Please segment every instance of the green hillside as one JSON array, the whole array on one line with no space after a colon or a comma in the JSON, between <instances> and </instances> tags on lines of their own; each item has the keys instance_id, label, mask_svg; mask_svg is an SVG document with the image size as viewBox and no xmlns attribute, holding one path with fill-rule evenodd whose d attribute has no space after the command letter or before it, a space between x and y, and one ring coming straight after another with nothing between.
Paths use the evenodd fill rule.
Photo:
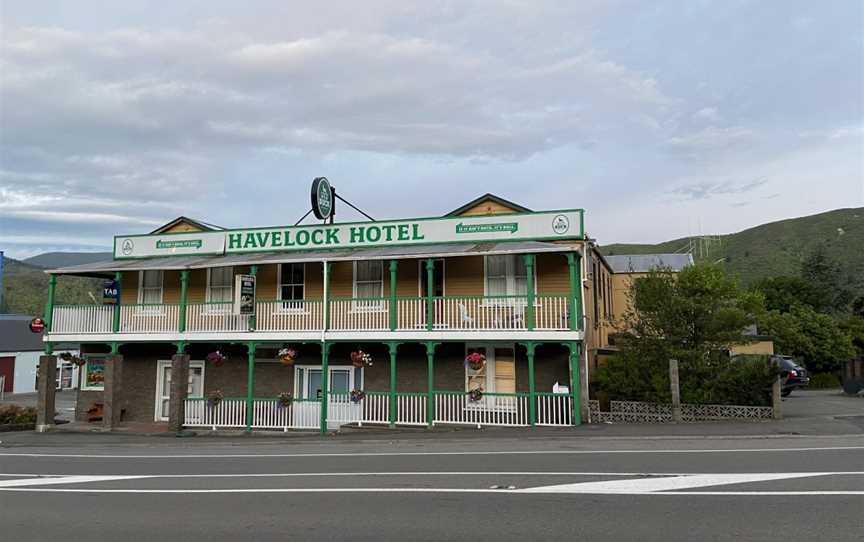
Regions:
<instances>
[{"instance_id":1,"label":"green hillside","mask_svg":"<svg viewBox=\"0 0 864 542\"><path fill-rule=\"evenodd\" d=\"M814 215L768 223L730 235L714 236L706 240L683 238L657 244L613 244L600 248L604 254L638 254L668 252L684 252L691 248L695 259L713 262L720 260L727 271L739 277L743 284L748 285L766 277L799 274L802 260L820 244L824 243L829 257L839 263L844 272L847 283L858 292L864 292L864 207L836 210Z\"/></svg>"},{"instance_id":2,"label":"green hillside","mask_svg":"<svg viewBox=\"0 0 864 542\"><path fill-rule=\"evenodd\" d=\"M104 261L112 259L112 253L108 252L48 252L22 260L22 262L29 265L46 269L53 269L86 264L96 262Z\"/></svg>"},{"instance_id":3,"label":"green hillside","mask_svg":"<svg viewBox=\"0 0 864 542\"><path fill-rule=\"evenodd\" d=\"M9 258L4 258L5 275L4 279L5 299L6 312L19 314L42 315L47 295L48 276L42 268L31 265ZM97 300L101 301L102 280L93 278L71 277L62 276L58 278L55 299L55 303L81 303L88 304L94 302L89 294L93 295Z\"/></svg>"}]
</instances>

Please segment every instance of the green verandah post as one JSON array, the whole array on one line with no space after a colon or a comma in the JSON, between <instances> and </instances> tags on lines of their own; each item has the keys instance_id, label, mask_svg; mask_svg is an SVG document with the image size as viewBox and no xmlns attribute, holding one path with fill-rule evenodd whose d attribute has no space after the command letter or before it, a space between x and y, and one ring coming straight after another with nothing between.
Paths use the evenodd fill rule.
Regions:
<instances>
[{"instance_id":1,"label":"green verandah post","mask_svg":"<svg viewBox=\"0 0 864 542\"><path fill-rule=\"evenodd\" d=\"M119 294L114 302L112 317L113 318L112 325L112 329L113 333L118 333L120 330L120 319L121 313L120 300ZM122 292L121 286L122 284L122 272L115 272L114 279L118 294Z\"/></svg>"},{"instance_id":2,"label":"green verandah post","mask_svg":"<svg viewBox=\"0 0 864 542\"><path fill-rule=\"evenodd\" d=\"M182 270L180 276L181 289L180 294L179 310L178 323L179 321L178 329L181 334L186 331L187 310L188 296L189 270Z\"/></svg>"},{"instance_id":3,"label":"green verandah post","mask_svg":"<svg viewBox=\"0 0 864 542\"><path fill-rule=\"evenodd\" d=\"M427 330L432 330L434 325L434 308L433 304L434 300L434 259L426 259L425 265L427 274L427 288L426 297L427 305L426 309L427 326Z\"/></svg>"},{"instance_id":4,"label":"green verandah post","mask_svg":"<svg viewBox=\"0 0 864 542\"><path fill-rule=\"evenodd\" d=\"M532 341L523 343L526 349L526 353L528 361L529 404L529 413L530 425L533 426L536 424L536 393L535 370L535 351L536 343Z\"/></svg>"},{"instance_id":5,"label":"green verandah post","mask_svg":"<svg viewBox=\"0 0 864 542\"><path fill-rule=\"evenodd\" d=\"M329 369L329 349L332 344L322 340L321 345L321 365L322 369L321 384L320 428L320 432L325 435L327 431L328 401Z\"/></svg>"},{"instance_id":6,"label":"green verandah post","mask_svg":"<svg viewBox=\"0 0 864 542\"><path fill-rule=\"evenodd\" d=\"M54 306L57 277L53 274L49 276L47 298L43 317L45 329L46 332L51 331L53 316L53 310Z\"/></svg>"},{"instance_id":7,"label":"green verandah post","mask_svg":"<svg viewBox=\"0 0 864 542\"><path fill-rule=\"evenodd\" d=\"M390 282L389 295L389 327L391 331L396 331L398 321L397 304L397 269L398 264L397 260L389 260L389 267L390 274L389 278Z\"/></svg>"},{"instance_id":8,"label":"green verandah post","mask_svg":"<svg viewBox=\"0 0 864 542\"><path fill-rule=\"evenodd\" d=\"M572 422L574 426L581 425L580 376L579 360L581 356L581 343L575 342L564 343L565 347L569 348L569 360L571 379L570 386L570 390L572 397L573 408L572 415Z\"/></svg>"},{"instance_id":9,"label":"green verandah post","mask_svg":"<svg viewBox=\"0 0 864 542\"><path fill-rule=\"evenodd\" d=\"M257 324L257 317L256 313L257 311L257 280L255 286L256 302L254 312L249 316L248 325L249 331L255 331ZM258 269L258 265L250 265L250 274L253 278L257 276Z\"/></svg>"},{"instance_id":10,"label":"green verandah post","mask_svg":"<svg viewBox=\"0 0 864 542\"><path fill-rule=\"evenodd\" d=\"M247 370L247 386L246 409L246 432L251 432L253 421L253 404L255 380L255 371L256 343L251 341L247 343L247 361L248 365Z\"/></svg>"},{"instance_id":11,"label":"green verandah post","mask_svg":"<svg viewBox=\"0 0 864 542\"><path fill-rule=\"evenodd\" d=\"M527 304L525 313L526 323L526 329L530 331L534 330L535 324L535 256L532 254L527 254L523 256L526 269L526 274Z\"/></svg>"},{"instance_id":12,"label":"green verandah post","mask_svg":"<svg viewBox=\"0 0 864 542\"><path fill-rule=\"evenodd\" d=\"M568 265L570 289L568 297L569 327L572 332L582 328L582 320L581 316L582 310L581 264L581 255L577 252L571 252L566 254Z\"/></svg>"},{"instance_id":13,"label":"green verandah post","mask_svg":"<svg viewBox=\"0 0 864 542\"><path fill-rule=\"evenodd\" d=\"M389 423L391 427L394 427L397 419L397 411L396 364L397 350L399 343L395 342L387 342L390 359L390 376L389 399L389 406L388 410L389 416Z\"/></svg>"},{"instance_id":14,"label":"green verandah post","mask_svg":"<svg viewBox=\"0 0 864 542\"><path fill-rule=\"evenodd\" d=\"M434 400L434 355L436 346L440 343L430 341L425 343L427 358L427 425L431 428L434 424L435 409Z\"/></svg>"}]
</instances>

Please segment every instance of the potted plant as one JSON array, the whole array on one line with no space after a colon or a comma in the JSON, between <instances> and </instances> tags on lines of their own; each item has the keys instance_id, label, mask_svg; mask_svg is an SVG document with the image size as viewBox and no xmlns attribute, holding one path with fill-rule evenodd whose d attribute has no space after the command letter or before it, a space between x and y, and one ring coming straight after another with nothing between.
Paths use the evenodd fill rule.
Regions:
<instances>
[{"instance_id":1,"label":"potted plant","mask_svg":"<svg viewBox=\"0 0 864 542\"><path fill-rule=\"evenodd\" d=\"M470 402L477 402L481 400L483 396L483 392L481 388L476 388L469 391L468 396Z\"/></svg>"},{"instance_id":2,"label":"potted plant","mask_svg":"<svg viewBox=\"0 0 864 542\"><path fill-rule=\"evenodd\" d=\"M218 366L222 365L228 358L220 352L222 351L217 350L212 352L208 353L205 359L207 363L214 364L212 365Z\"/></svg>"},{"instance_id":3,"label":"potted plant","mask_svg":"<svg viewBox=\"0 0 864 542\"><path fill-rule=\"evenodd\" d=\"M473 352L466 357L465 362L466 366L475 371L479 371L485 366L486 362L486 356L478 352Z\"/></svg>"},{"instance_id":4,"label":"potted plant","mask_svg":"<svg viewBox=\"0 0 864 542\"><path fill-rule=\"evenodd\" d=\"M372 356L369 354L359 349L350 354L350 358L353 366L359 368L373 365Z\"/></svg>"},{"instance_id":5,"label":"potted plant","mask_svg":"<svg viewBox=\"0 0 864 542\"><path fill-rule=\"evenodd\" d=\"M63 361L71 363L79 367L83 366L86 362L85 359L77 355L73 354L69 352L64 352L59 354L59 358Z\"/></svg>"},{"instance_id":6,"label":"potted plant","mask_svg":"<svg viewBox=\"0 0 864 542\"><path fill-rule=\"evenodd\" d=\"M364 399L366 395L364 391L362 390L352 390L350 393L350 400L354 403L358 403Z\"/></svg>"},{"instance_id":7,"label":"potted plant","mask_svg":"<svg viewBox=\"0 0 864 542\"><path fill-rule=\"evenodd\" d=\"M221 390L217 389L212 391L208 394L208 399L207 403L209 408L214 408L218 406L224 398L224 394Z\"/></svg>"},{"instance_id":8,"label":"potted plant","mask_svg":"<svg viewBox=\"0 0 864 542\"><path fill-rule=\"evenodd\" d=\"M283 365L288 366L293 365L296 359L298 354L296 350L289 347L285 347L278 351L278 358Z\"/></svg>"},{"instance_id":9,"label":"potted plant","mask_svg":"<svg viewBox=\"0 0 864 542\"><path fill-rule=\"evenodd\" d=\"M277 404L278 408L286 408L290 406L293 402L293 395L287 392L283 392L278 395L277 400Z\"/></svg>"}]
</instances>

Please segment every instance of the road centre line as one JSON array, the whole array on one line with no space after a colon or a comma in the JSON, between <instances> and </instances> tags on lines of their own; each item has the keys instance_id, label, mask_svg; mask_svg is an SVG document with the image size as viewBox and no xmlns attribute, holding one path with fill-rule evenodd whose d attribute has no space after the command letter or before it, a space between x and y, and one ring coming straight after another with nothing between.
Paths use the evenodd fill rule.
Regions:
<instances>
[{"instance_id":1,"label":"road centre line","mask_svg":"<svg viewBox=\"0 0 864 542\"><path fill-rule=\"evenodd\" d=\"M0 457L69 458L119 459L175 459L272 458L311 458L334 457L385 457L416 456L478 456L501 455L557 455L626 454L685 454L708 453L748 453L836 451L864 450L864 446L845 446L841 447L756 448L708 449L614 450L576 450L478 451L428 452L350 452L258 454L154 454L150 455L138 454L63 454L18 452L0 453Z\"/></svg>"}]
</instances>

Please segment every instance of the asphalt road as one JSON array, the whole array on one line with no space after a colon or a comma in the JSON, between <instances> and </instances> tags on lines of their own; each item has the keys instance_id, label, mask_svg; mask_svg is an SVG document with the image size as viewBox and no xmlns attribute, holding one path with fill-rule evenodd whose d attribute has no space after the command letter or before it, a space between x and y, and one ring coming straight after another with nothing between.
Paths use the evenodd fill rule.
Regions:
<instances>
[{"instance_id":1,"label":"asphalt road","mask_svg":"<svg viewBox=\"0 0 864 542\"><path fill-rule=\"evenodd\" d=\"M236 438L125 438L119 435L22 435L4 438L0 448L0 540L15 540L507 540L859 540L864 530L864 437L677 439L534 438L513 436L470 438L457 434L398 440L388 437L303 437L289 440Z\"/></svg>"}]
</instances>

